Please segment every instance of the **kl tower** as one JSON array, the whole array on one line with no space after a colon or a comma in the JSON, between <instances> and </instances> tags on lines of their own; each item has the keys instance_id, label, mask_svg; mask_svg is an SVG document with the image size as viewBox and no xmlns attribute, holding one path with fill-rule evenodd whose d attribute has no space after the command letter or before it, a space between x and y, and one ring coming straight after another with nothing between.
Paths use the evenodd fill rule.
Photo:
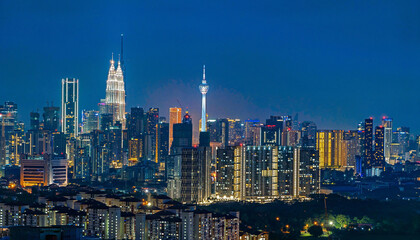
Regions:
<instances>
[{"instance_id":1,"label":"kl tower","mask_svg":"<svg viewBox=\"0 0 420 240\"><path fill-rule=\"evenodd\" d=\"M203 65L203 77L202 82L199 86L199 89L202 95L202 108L201 125L199 143L200 141L200 146L209 146L210 144L210 138L208 133L207 132L206 121L207 123L206 110L206 95L208 91L209 87L209 86L206 81L205 74L205 65Z\"/></svg>"},{"instance_id":2,"label":"kl tower","mask_svg":"<svg viewBox=\"0 0 420 240\"><path fill-rule=\"evenodd\" d=\"M208 92L209 86L206 82L205 75L205 65L203 65L203 77L201 85L200 84L199 89L202 95L202 107L201 126L201 132L205 132L207 131L206 126L206 93Z\"/></svg>"}]
</instances>

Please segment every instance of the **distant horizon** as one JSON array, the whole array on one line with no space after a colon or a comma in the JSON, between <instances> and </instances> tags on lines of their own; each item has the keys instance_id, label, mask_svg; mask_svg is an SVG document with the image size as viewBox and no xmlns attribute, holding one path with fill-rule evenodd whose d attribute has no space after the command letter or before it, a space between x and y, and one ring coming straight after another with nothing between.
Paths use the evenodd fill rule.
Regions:
<instances>
[{"instance_id":1,"label":"distant horizon","mask_svg":"<svg viewBox=\"0 0 420 240\"><path fill-rule=\"evenodd\" d=\"M182 105L183 111L187 106L197 129L201 111L199 86L202 64L206 65L210 89L208 93L208 118L259 119L262 123L271 115L299 115L299 121L314 121L320 129L351 130L366 118L373 116L375 125L379 125L383 115L394 119L394 129L400 126L409 126L412 133L419 134L420 130L417 123L420 113L416 110L420 103L419 90L420 28L417 13L420 9L420 3L416 1L397 3L386 1L376 4L372 2L342 3L327 1L320 3L287 3L272 1L260 5L251 1L223 4L187 1L183 4L156 2L109 4L105 2L46 2L21 5L13 2L0 2L0 48L3 56L0 60L0 76L2 80L0 91L0 102L12 101L18 104L20 119L29 124L29 111L43 108L49 100L60 106L61 78L72 77L80 80L79 109L97 110L97 104L105 95L106 77L112 52L117 56L120 51L120 36L124 33L124 52L127 113L132 106L158 107L162 116L168 117L169 107Z\"/></svg>"}]
</instances>

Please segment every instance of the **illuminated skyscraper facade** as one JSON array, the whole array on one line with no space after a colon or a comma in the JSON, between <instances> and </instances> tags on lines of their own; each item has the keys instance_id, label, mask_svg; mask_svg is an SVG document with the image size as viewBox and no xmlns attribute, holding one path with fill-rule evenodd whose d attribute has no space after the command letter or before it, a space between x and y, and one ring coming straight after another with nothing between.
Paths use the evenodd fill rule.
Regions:
<instances>
[{"instance_id":1,"label":"illuminated skyscraper facade","mask_svg":"<svg viewBox=\"0 0 420 240\"><path fill-rule=\"evenodd\" d=\"M346 150L346 145L343 139L344 130L319 130L317 133L317 140L316 147L319 152L319 166L322 168L338 168L342 166L347 166L346 159L347 161Z\"/></svg>"},{"instance_id":2,"label":"illuminated skyscraper facade","mask_svg":"<svg viewBox=\"0 0 420 240\"><path fill-rule=\"evenodd\" d=\"M61 106L62 115L61 119L62 123L62 132L66 134L70 134L70 136L78 136L78 127L79 109L78 111L79 103L79 80L74 78L66 78L62 80L62 108Z\"/></svg>"},{"instance_id":3,"label":"illuminated skyscraper facade","mask_svg":"<svg viewBox=\"0 0 420 240\"><path fill-rule=\"evenodd\" d=\"M363 151L363 155L364 169L368 169L371 168L372 164L373 156L373 118L367 118L369 119L365 119L364 128L364 136Z\"/></svg>"},{"instance_id":4,"label":"illuminated skyscraper facade","mask_svg":"<svg viewBox=\"0 0 420 240\"><path fill-rule=\"evenodd\" d=\"M384 130L385 130L383 126L377 126L375 129L375 146L374 159L372 163L372 165L373 167L382 168L385 166L384 147Z\"/></svg>"},{"instance_id":5,"label":"illuminated skyscraper facade","mask_svg":"<svg viewBox=\"0 0 420 240\"><path fill-rule=\"evenodd\" d=\"M176 124L181 123L182 119L182 109L180 108L174 107L169 109L169 148L172 144L173 138L173 125Z\"/></svg>"},{"instance_id":6,"label":"illuminated skyscraper facade","mask_svg":"<svg viewBox=\"0 0 420 240\"><path fill-rule=\"evenodd\" d=\"M200 132L205 132L207 131L206 124L206 95L208 91L209 87L209 86L206 81L205 74L205 64L203 67L203 78L202 83L199 87L199 89L202 95L202 105L201 124Z\"/></svg>"},{"instance_id":7,"label":"illuminated skyscraper facade","mask_svg":"<svg viewBox=\"0 0 420 240\"><path fill-rule=\"evenodd\" d=\"M382 120L382 125L384 128L384 154L385 160L388 164L391 156L392 132L392 122L393 122L392 118L388 118L384 117Z\"/></svg>"},{"instance_id":8,"label":"illuminated skyscraper facade","mask_svg":"<svg viewBox=\"0 0 420 240\"><path fill-rule=\"evenodd\" d=\"M125 128L125 93L124 78L121 66L121 62L118 61L117 69L115 69L114 61L113 58L110 62L111 64L109 70L107 82L106 93L106 98L105 103L107 108L107 112L113 115L113 121L114 123L118 121L122 124L123 128Z\"/></svg>"}]
</instances>

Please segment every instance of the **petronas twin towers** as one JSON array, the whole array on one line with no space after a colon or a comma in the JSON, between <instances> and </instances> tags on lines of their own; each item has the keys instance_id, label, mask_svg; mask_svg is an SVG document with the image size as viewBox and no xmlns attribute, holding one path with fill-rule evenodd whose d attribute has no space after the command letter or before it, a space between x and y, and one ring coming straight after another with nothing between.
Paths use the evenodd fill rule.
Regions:
<instances>
[{"instance_id":1,"label":"petronas twin towers","mask_svg":"<svg viewBox=\"0 0 420 240\"><path fill-rule=\"evenodd\" d=\"M115 64L112 58L108 75L106 91L106 101L105 101L107 108L108 113L113 114L113 121L115 122L119 121L123 126L123 129L125 126L125 93L124 78L122 69L121 65L121 61L118 61L117 69L115 69Z\"/></svg>"}]
</instances>

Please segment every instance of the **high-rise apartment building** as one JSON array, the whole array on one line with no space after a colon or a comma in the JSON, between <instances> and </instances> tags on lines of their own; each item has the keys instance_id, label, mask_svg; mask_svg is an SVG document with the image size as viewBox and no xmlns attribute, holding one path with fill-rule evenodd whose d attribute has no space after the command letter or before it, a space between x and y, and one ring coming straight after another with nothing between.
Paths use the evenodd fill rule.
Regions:
<instances>
[{"instance_id":1,"label":"high-rise apartment building","mask_svg":"<svg viewBox=\"0 0 420 240\"><path fill-rule=\"evenodd\" d=\"M74 137L78 135L78 122L79 114L78 110L79 106L79 80L74 78L66 78L62 80L62 95L61 110L62 132Z\"/></svg>"},{"instance_id":2,"label":"high-rise apartment building","mask_svg":"<svg viewBox=\"0 0 420 240\"><path fill-rule=\"evenodd\" d=\"M346 160L347 160L346 151L346 145L343 139L344 130L318 130L317 133L317 141L316 148L319 152L319 162L320 168L338 168L347 165Z\"/></svg>"},{"instance_id":3,"label":"high-rise apartment building","mask_svg":"<svg viewBox=\"0 0 420 240\"><path fill-rule=\"evenodd\" d=\"M216 187L215 185L216 194L221 197L225 197L229 198L234 196L234 157L235 147L227 147L225 148L221 148L217 149L216 166Z\"/></svg>"}]
</instances>

